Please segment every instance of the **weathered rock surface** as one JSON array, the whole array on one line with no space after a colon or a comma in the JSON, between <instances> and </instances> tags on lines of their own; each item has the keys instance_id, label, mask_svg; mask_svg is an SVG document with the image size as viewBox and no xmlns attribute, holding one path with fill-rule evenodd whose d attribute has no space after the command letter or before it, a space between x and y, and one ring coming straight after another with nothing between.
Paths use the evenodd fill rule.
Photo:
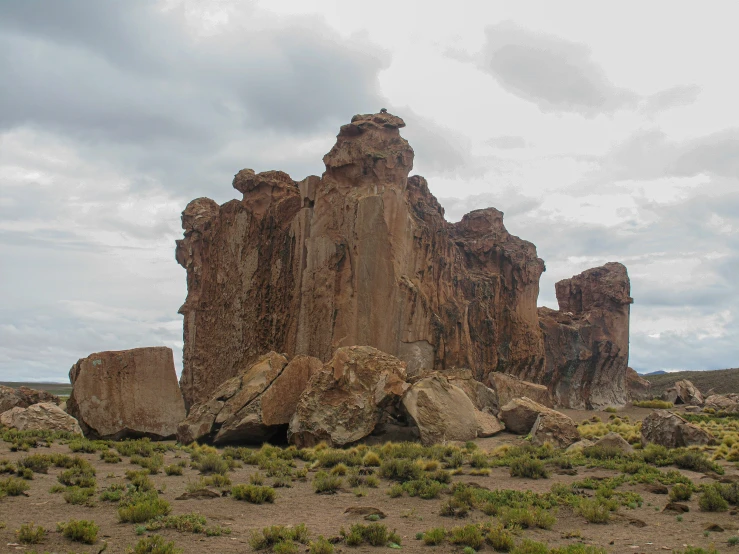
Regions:
<instances>
[{"instance_id":1,"label":"weathered rock surface","mask_svg":"<svg viewBox=\"0 0 739 554\"><path fill-rule=\"evenodd\" d=\"M643 420L641 433L643 444L654 443L670 448L684 447L686 446L712 444L715 440L713 435L694 424L688 422L677 414L664 410L655 410Z\"/></svg>"},{"instance_id":2,"label":"weathered rock surface","mask_svg":"<svg viewBox=\"0 0 739 554\"><path fill-rule=\"evenodd\" d=\"M0 425L10 428L18 429L22 431L29 430L39 430L64 431L81 435L82 431L76 419L62 410L56 403L39 403L26 407L15 407L0 414Z\"/></svg>"},{"instance_id":3,"label":"weathered rock surface","mask_svg":"<svg viewBox=\"0 0 739 554\"><path fill-rule=\"evenodd\" d=\"M573 453L581 451L586 448L592 447L595 443L591 440L587 439L583 439L574 443L567 447L565 451L568 453Z\"/></svg>"},{"instance_id":4,"label":"weathered rock surface","mask_svg":"<svg viewBox=\"0 0 739 554\"><path fill-rule=\"evenodd\" d=\"M61 404L61 400L59 397L44 391L29 388L29 387L22 386L17 389L0 385L0 414L14 407L19 407L23 408L28 407L34 404L45 403Z\"/></svg>"},{"instance_id":5,"label":"weathered rock surface","mask_svg":"<svg viewBox=\"0 0 739 554\"><path fill-rule=\"evenodd\" d=\"M565 448L580 440L580 435L575 422L569 417L562 413L551 410L550 411L539 413L531 430L532 439L532 443L536 445L542 445L547 442L558 448Z\"/></svg>"},{"instance_id":6,"label":"weathered rock surface","mask_svg":"<svg viewBox=\"0 0 739 554\"><path fill-rule=\"evenodd\" d=\"M115 439L146 436L157 439L175 437L178 423L186 416L184 404L177 382L172 350L166 347L151 347L119 351L99 352L79 360L69 371L73 390L66 407L68 413L77 419L85 435L89 437Z\"/></svg>"},{"instance_id":7,"label":"weathered rock surface","mask_svg":"<svg viewBox=\"0 0 739 554\"><path fill-rule=\"evenodd\" d=\"M731 413L735 413L739 412L739 394L731 393L722 395L720 394L715 394L708 396L705 400L703 408L706 409L712 409L718 411L723 411Z\"/></svg>"},{"instance_id":8,"label":"weathered rock surface","mask_svg":"<svg viewBox=\"0 0 739 554\"><path fill-rule=\"evenodd\" d=\"M299 447L311 447L325 440L329 445L340 446L356 442L372 433L387 411L392 413L410 385L406 381L406 364L394 357L367 346L340 347L331 360L312 376L307 387L300 396L295 413L290 422L287 440Z\"/></svg>"},{"instance_id":9,"label":"weathered rock surface","mask_svg":"<svg viewBox=\"0 0 739 554\"><path fill-rule=\"evenodd\" d=\"M540 414L547 414L555 418L559 415L565 416L526 397L512 399L500 409L499 416L505 425L507 430L517 434L529 434Z\"/></svg>"},{"instance_id":10,"label":"weathered rock surface","mask_svg":"<svg viewBox=\"0 0 739 554\"><path fill-rule=\"evenodd\" d=\"M298 400L312 375L321 369L323 365L318 359L305 356L298 356L289 361L283 356L272 351L260 358L250 367L239 375L223 383L207 401L192 406L187 418L178 425L177 440L184 444L194 441L211 441L216 444L239 443L257 443L268 440L277 433L285 430L295 412Z\"/></svg>"},{"instance_id":11,"label":"weathered rock surface","mask_svg":"<svg viewBox=\"0 0 739 554\"><path fill-rule=\"evenodd\" d=\"M619 434L614 432L609 432L609 433L597 440L594 445L596 446L608 448L614 448L619 450L625 454L631 454L634 452L634 448Z\"/></svg>"},{"instance_id":12,"label":"weathered rock surface","mask_svg":"<svg viewBox=\"0 0 739 554\"><path fill-rule=\"evenodd\" d=\"M628 367L627 370L626 377L627 397L629 401L640 401L652 399L651 387L651 383L642 377L632 368Z\"/></svg>"},{"instance_id":13,"label":"weathered rock surface","mask_svg":"<svg viewBox=\"0 0 739 554\"><path fill-rule=\"evenodd\" d=\"M704 398L700 391L688 380L681 380L676 382L673 386L669 388L663 393L662 398L663 400L677 404L682 404L696 406L702 406L704 403Z\"/></svg>"},{"instance_id":14,"label":"weathered rock surface","mask_svg":"<svg viewBox=\"0 0 739 554\"><path fill-rule=\"evenodd\" d=\"M184 368L180 384L188 406L207 400L220 384L250 366L263 352L273 351L314 356L326 363L340 346L369 345L405 361L409 376L456 367L470 368L475 378L481 380L494 369L515 373L530 365L541 368L544 351L536 308L540 275L545 268L533 245L506 232L501 212L492 208L473 211L456 224L445 222L443 210L421 176L407 177L413 165L413 150L398 133L405 123L398 117L384 113L356 116L340 130L336 144L324 158L326 173L296 182L283 172L241 170L232 183L244 196L220 206L205 197L192 201L182 214L184 238L177 243L176 258L187 271L188 296L180 311L184 316Z\"/></svg>"},{"instance_id":15,"label":"weathered rock surface","mask_svg":"<svg viewBox=\"0 0 739 554\"><path fill-rule=\"evenodd\" d=\"M546 386L523 380L515 376L499 372L494 372L489 374L488 381L495 390L498 396L500 406L505 405L515 398L526 397L534 401L547 407L553 407L553 403L551 394Z\"/></svg>"},{"instance_id":16,"label":"weathered rock surface","mask_svg":"<svg viewBox=\"0 0 739 554\"><path fill-rule=\"evenodd\" d=\"M402 399L402 405L410 421L418 427L420 438L424 445L450 441L471 441L479 436L491 436L504 428L494 415L478 410L466 392L452 383L460 379L449 380L444 376L437 373L414 383Z\"/></svg>"},{"instance_id":17,"label":"weathered rock surface","mask_svg":"<svg viewBox=\"0 0 739 554\"><path fill-rule=\"evenodd\" d=\"M524 379L547 385L552 392L556 405L579 409L590 409L624 405L627 400L626 374L628 365L630 304L634 301L630 296L630 284L626 268L621 264L612 262L556 283L556 290L559 312L542 306L538 311L541 328L543 332L546 355L543 369L532 366L523 372L513 371Z\"/></svg>"},{"instance_id":18,"label":"weathered rock surface","mask_svg":"<svg viewBox=\"0 0 739 554\"><path fill-rule=\"evenodd\" d=\"M488 413L493 415L497 415L500 405L499 398L496 391L486 386L482 383L474 378L470 370L449 370L442 374L448 379L449 383L463 390L477 410Z\"/></svg>"}]
</instances>

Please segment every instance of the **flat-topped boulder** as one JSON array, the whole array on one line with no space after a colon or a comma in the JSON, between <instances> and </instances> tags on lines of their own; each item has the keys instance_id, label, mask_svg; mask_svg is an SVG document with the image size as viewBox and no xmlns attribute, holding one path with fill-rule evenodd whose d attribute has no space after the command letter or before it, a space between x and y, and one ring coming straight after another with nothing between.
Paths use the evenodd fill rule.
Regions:
<instances>
[{"instance_id":1,"label":"flat-topped boulder","mask_svg":"<svg viewBox=\"0 0 739 554\"><path fill-rule=\"evenodd\" d=\"M177 431L177 424L186 417L184 402L177 381L172 350L166 347L150 347L127 350L100 352L79 360L70 370L70 380L73 386L72 394L67 402L67 412L77 419L85 435L92 438L117 439L128 437L150 437L156 439L173 438Z\"/></svg>"},{"instance_id":2,"label":"flat-topped boulder","mask_svg":"<svg viewBox=\"0 0 739 554\"><path fill-rule=\"evenodd\" d=\"M39 403L26 407L15 407L0 414L0 425L22 431L42 430L53 431L63 431L82 435L82 431L76 419L62 410L56 403Z\"/></svg>"},{"instance_id":3,"label":"flat-topped boulder","mask_svg":"<svg viewBox=\"0 0 739 554\"><path fill-rule=\"evenodd\" d=\"M532 443L536 445L542 445L546 443L550 443L557 448L566 448L580 440L580 435L576 423L569 417L559 412L552 410L539 413L531 429Z\"/></svg>"},{"instance_id":4,"label":"flat-topped boulder","mask_svg":"<svg viewBox=\"0 0 739 554\"><path fill-rule=\"evenodd\" d=\"M542 405L552 408L553 404L552 396L546 386L526 381L518 377L504 373L498 372L491 372L488 377L488 381L492 387L496 392L500 406L507 404L512 400L516 398L526 397Z\"/></svg>"},{"instance_id":5,"label":"flat-topped boulder","mask_svg":"<svg viewBox=\"0 0 739 554\"><path fill-rule=\"evenodd\" d=\"M534 426L540 414L547 414L556 420L559 416L568 417L563 414L536 402L526 397L515 398L502 407L498 415L505 425L507 430L517 434L529 434Z\"/></svg>"}]
</instances>

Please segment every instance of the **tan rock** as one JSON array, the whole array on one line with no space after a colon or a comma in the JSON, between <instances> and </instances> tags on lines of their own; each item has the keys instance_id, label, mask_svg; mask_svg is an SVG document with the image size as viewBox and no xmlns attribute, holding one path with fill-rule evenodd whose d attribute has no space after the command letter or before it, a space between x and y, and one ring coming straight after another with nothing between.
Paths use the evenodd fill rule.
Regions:
<instances>
[{"instance_id":1,"label":"tan rock","mask_svg":"<svg viewBox=\"0 0 739 554\"><path fill-rule=\"evenodd\" d=\"M643 444L654 443L670 448L675 448L696 445L712 444L715 440L712 434L691 423L674 413L664 410L655 410L643 420L641 433Z\"/></svg>"},{"instance_id":2,"label":"tan rock","mask_svg":"<svg viewBox=\"0 0 739 554\"><path fill-rule=\"evenodd\" d=\"M595 446L618 449L625 454L632 454L634 451L633 447L619 434L614 432L610 432L596 441Z\"/></svg>"},{"instance_id":3,"label":"tan rock","mask_svg":"<svg viewBox=\"0 0 739 554\"><path fill-rule=\"evenodd\" d=\"M509 431L518 434L529 434L531 431L539 415L543 413L552 415L554 418L558 415L563 415L526 397L522 397L513 399L503 406L499 412L499 416Z\"/></svg>"},{"instance_id":4,"label":"tan rock","mask_svg":"<svg viewBox=\"0 0 739 554\"><path fill-rule=\"evenodd\" d=\"M566 448L565 453L574 453L579 452L586 448L593 446L595 443L588 439L582 439L572 444Z\"/></svg>"},{"instance_id":5,"label":"tan rock","mask_svg":"<svg viewBox=\"0 0 739 554\"><path fill-rule=\"evenodd\" d=\"M172 350L166 347L151 347L120 351L99 352L81 359L71 368L69 376L74 389L67 403L67 412L78 420L83 431L87 437L112 439L146 436L158 439L174 437L178 423L186 416L183 399L177 383Z\"/></svg>"},{"instance_id":6,"label":"tan rock","mask_svg":"<svg viewBox=\"0 0 739 554\"><path fill-rule=\"evenodd\" d=\"M298 401L297 408L288 428L288 440L299 447L313 446L324 440L331 445L340 446L353 443L369 435L382 419L386 410L393 410L409 387L406 382L405 363L394 357L367 346L340 347L331 360L313 375Z\"/></svg>"},{"instance_id":7,"label":"tan rock","mask_svg":"<svg viewBox=\"0 0 739 554\"><path fill-rule=\"evenodd\" d=\"M488 381L497 393L500 407L507 404L512 400L516 398L526 397L538 403L547 407L553 407L552 397L546 386L523 380L515 376L499 372L491 372L488 377Z\"/></svg>"},{"instance_id":8,"label":"tan rock","mask_svg":"<svg viewBox=\"0 0 739 554\"><path fill-rule=\"evenodd\" d=\"M497 415L500 405L498 396L496 391L486 386L482 383L474 378L470 370L457 370L452 372L444 372L444 376L449 380L449 383L463 390L477 410L488 413L493 415Z\"/></svg>"},{"instance_id":9,"label":"tan rock","mask_svg":"<svg viewBox=\"0 0 739 554\"><path fill-rule=\"evenodd\" d=\"M418 428L421 441L425 446L450 441L471 441L479 436L491 436L504 428L492 414L478 410L465 392L451 382L460 381L459 379L448 380L444 375L434 374L413 384L402 400L402 405L409 418Z\"/></svg>"},{"instance_id":10,"label":"tan rock","mask_svg":"<svg viewBox=\"0 0 739 554\"><path fill-rule=\"evenodd\" d=\"M626 375L627 397L630 402L648 400L652 398L651 387L651 383L639 375L636 371L629 367L628 366Z\"/></svg>"},{"instance_id":11,"label":"tan rock","mask_svg":"<svg viewBox=\"0 0 739 554\"><path fill-rule=\"evenodd\" d=\"M54 403L39 403L25 408L19 407L15 407L0 414L0 425L22 431L35 430L64 431L81 435L82 431L76 419L65 412L58 406Z\"/></svg>"},{"instance_id":12,"label":"tan rock","mask_svg":"<svg viewBox=\"0 0 739 554\"><path fill-rule=\"evenodd\" d=\"M531 430L532 439L532 443L536 445L542 445L547 442L558 448L565 448L580 440L580 435L576 423L569 417L559 412L548 410L549 411L539 413Z\"/></svg>"},{"instance_id":13,"label":"tan rock","mask_svg":"<svg viewBox=\"0 0 739 554\"><path fill-rule=\"evenodd\" d=\"M271 352L260 358L240 375L227 381L204 403L194 405L186 419L179 424L177 435L179 442L186 444L195 440L210 440L217 444L238 443L260 443L285 430L295 412L297 402L312 375L321 369L323 364L315 358L300 355L289 361L279 353Z\"/></svg>"},{"instance_id":14,"label":"tan rock","mask_svg":"<svg viewBox=\"0 0 739 554\"><path fill-rule=\"evenodd\" d=\"M716 411L722 411L730 413L739 413L739 394L730 393L725 395L718 394L714 394L707 397L703 406L704 410L708 409L712 409Z\"/></svg>"},{"instance_id":15,"label":"tan rock","mask_svg":"<svg viewBox=\"0 0 739 554\"><path fill-rule=\"evenodd\" d=\"M492 367L520 368L541 362L544 352L536 308L539 277L545 267L532 244L509 234L503 224L503 213L493 208L473 211L457 223L449 223L423 177L408 176L413 164L413 150L399 133L405 122L390 113L358 115L340 129L335 146L324 158L326 173L295 182L284 172L241 170L232 184L244 197L219 206L204 197L189 203L182 215L184 238L177 243L176 258L187 271L188 296L180 311L184 316L184 368L180 384L188 406L207 401L220 384L250 366L262 353L273 350L292 356L304 354L329 362L338 347L367 344L406 362L408 376L454 367L468 367L481 382Z\"/></svg>"},{"instance_id":16,"label":"tan rock","mask_svg":"<svg viewBox=\"0 0 739 554\"><path fill-rule=\"evenodd\" d=\"M663 400L676 404L681 404L697 406L702 406L704 403L704 398L700 391L688 380L680 380L664 392L662 396Z\"/></svg>"}]
</instances>

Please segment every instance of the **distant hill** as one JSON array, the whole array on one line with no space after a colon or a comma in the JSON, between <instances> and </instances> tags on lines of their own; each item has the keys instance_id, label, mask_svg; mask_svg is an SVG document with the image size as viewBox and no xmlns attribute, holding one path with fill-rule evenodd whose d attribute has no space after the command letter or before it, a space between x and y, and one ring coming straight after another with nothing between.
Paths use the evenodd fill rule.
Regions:
<instances>
[{"instance_id":1,"label":"distant hill","mask_svg":"<svg viewBox=\"0 0 739 554\"><path fill-rule=\"evenodd\" d=\"M71 395L72 387L70 383L54 383L32 382L0 382L0 385L7 386L13 388L18 388L21 386L25 386L33 389L45 391L58 396L67 396Z\"/></svg>"},{"instance_id":2,"label":"distant hill","mask_svg":"<svg viewBox=\"0 0 739 554\"><path fill-rule=\"evenodd\" d=\"M706 393L711 389L720 394L732 392L739 393L739 368L732 369L695 371L686 371L656 374L652 373L641 376L652 383L652 394L656 396L660 395L668 388L678 381L684 379L691 381L702 393Z\"/></svg>"},{"instance_id":3,"label":"distant hill","mask_svg":"<svg viewBox=\"0 0 739 554\"><path fill-rule=\"evenodd\" d=\"M651 373L642 374L643 376L658 375L662 375L667 373L666 371L662 370L657 370L659 371L649 372Z\"/></svg>"}]
</instances>

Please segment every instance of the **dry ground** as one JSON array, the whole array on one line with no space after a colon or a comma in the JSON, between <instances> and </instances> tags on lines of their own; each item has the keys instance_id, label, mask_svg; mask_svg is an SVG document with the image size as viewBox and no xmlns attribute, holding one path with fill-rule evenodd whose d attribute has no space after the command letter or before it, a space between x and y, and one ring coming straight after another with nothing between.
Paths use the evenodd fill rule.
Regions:
<instances>
[{"instance_id":1,"label":"dry ground","mask_svg":"<svg viewBox=\"0 0 739 554\"><path fill-rule=\"evenodd\" d=\"M446 492L431 501L407 496L392 499L386 494L393 482L381 478L379 488L364 488L366 496L358 497L346 483L336 495L315 494L311 483L315 470L310 471L306 481L294 480L291 488L277 488L275 502L256 505L226 497L203 500L176 500L190 484L200 480L199 470L186 467L182 476L168 476L161 472L151 477L162 498L171 502L173 515L195 512L206 517L209 525L218 525L231 530L230 534L212 537L166 529L155 531L187 553L220 552L226 553L253 552L248 542L252 532L274 524L306 524L312 536L337 537L341 528L349 529L353 523L368 523L360 516L345 514L348 507L370 506L381 509L387 516L382 522L402 536L401 550L409 553L462 552L462 547L446 543L432 548L416 538L417 534L435 527L447 528L494 519L475 508L465 520L439 516L440 506L451 497ZM719 513L699 511L697 493L686 503L691 510L679 517L673 512L663 512L668 496L650 492L645 484L619 486L619 491L632 491L641 495L643 502L639 508L619 507L608 524L591 524L566 505L556 508L556 522L551 529L527 529L520 532L515 541L527 538L546 543L551 547L579 543L599 545L607 552L660 552L683 551L687 545L706 548L713 544L719 552L739 550L739 546L728 546L728 538L739 534L736 509ZM140 539L134 524L118 522L117 503L95 500L93 507L67 504L62 495L49 493L62 469L51 467L46 474L35 474L26 495L0 498L0 552L75 552L98 553L106 543L108 553L123 553ZM512 478L508 467L493 467L488 475L470 475L472 468L465 463L461 474L452 476L452 483L472 483L490 489L507 489L548 493L555 483L569 484L589 477L599 479L621 475L619 470L580 466L569 472L552 468L549 479ZM79 454L96 468L98 492L115 483L126 483L125 471L141 467L132 465L126 456L121 463L105 464L97 453ZM56 523L72 519L94 520L101 528L95 545L82 545L68 540L56 531ZM9 443L0 441L0 458L14 463L30 454L71 453L68 445L56 441L49 447L31 448L30 452L11 452ZM44 543L31 546L18 544L16 530L29 521L48 529ZM492 451L504 444L525 444L525 439L503 432L494 438L477 440L478 450ZM256 466L245 464L227 473L233 484L248 483L251 475L260 472ZM390 552L390 547L348 546L338 542L336 552ZM181 448L165 452L165 465L191 460L190 454ZM680 470L697 485L716 482L718 476ZM739 475L736 464L722 461L726 477ZM635 408L628 411L632 423L651 411ZM595 412L568 411L579 420L590 419ZM724 532L704 531L713 523L722 527ZM296 459L297 469L310 464ZM484 545L482 552L493 552L492 546ZM610 414L601 413L602 420L607 421ZM300 545L300 552L308 552L307 547Z\"/></svg>"}]
</instances>

